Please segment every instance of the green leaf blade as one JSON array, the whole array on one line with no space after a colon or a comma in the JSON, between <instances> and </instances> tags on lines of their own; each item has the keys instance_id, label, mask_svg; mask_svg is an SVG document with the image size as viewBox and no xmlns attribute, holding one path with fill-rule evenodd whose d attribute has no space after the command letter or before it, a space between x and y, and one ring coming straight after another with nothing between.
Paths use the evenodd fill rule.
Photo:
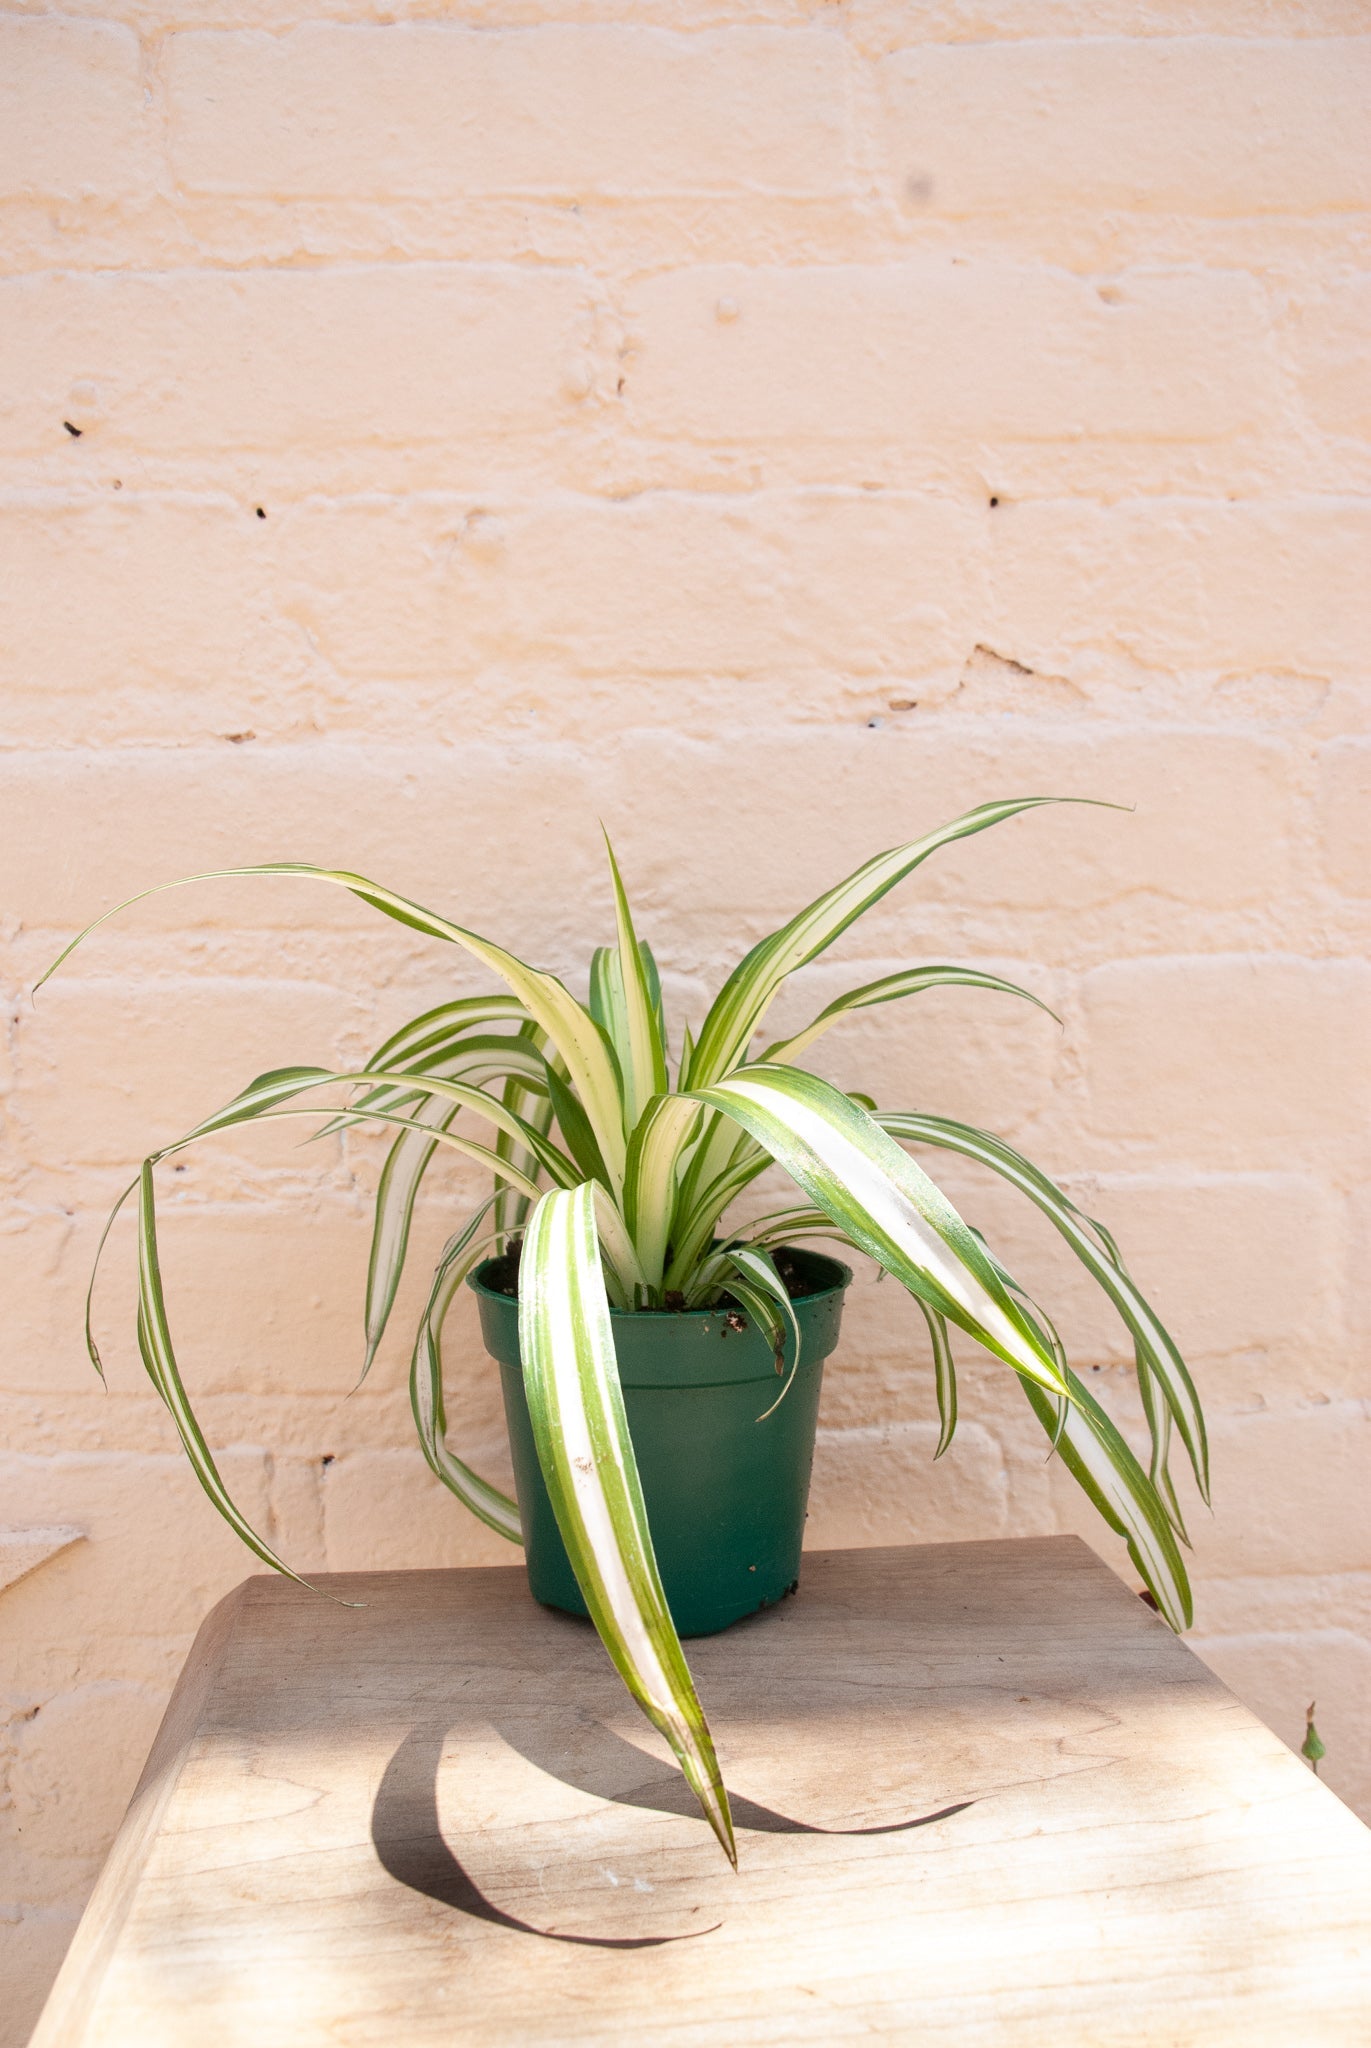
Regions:
<instances>
[{"instance_id":1,"label":"green leaf blade","mask_svg":"<svg viewBox=\"0 0 1371 2048\"><path fill-rule=\"evenodd\" d=\"M631 911L613 848L606 832L605 843L615 900L618 947L618 990L623 1007L624 1051L621 1061L625 1086L625 1126L631 1133L648 1102L668 1089L665 1049L659 1025L660 982L654 990L635 931Z\"/></svg>"},{"instance_id":2,"label":"green leaf blade","mask_svg":"<svg viewBox=\"0 0 1371 2048\"><path fill-rule=\"evenodd\" d=\"M789 923L757 944L736 967L712 1005L696 1043L688 1074L692 1089L712 1084L745 1057L747 1047L782 980L813 959L936 850L1031 809L1060 802L1089 801L1069 798L1031 797L986 803L917 840L875 856L796 915Z\"/></svg>"},{"instance_id":3,"label":"green leaf blade","mask_svg":"<svg viewBox=\"0 0 1371 2048\"><path fill-rule=\"evenodd\" d=\"M1025 1194L1049 1219L1115 1307L1156 1380L1190 1458L1201 1499L1210 1499L1207 1433L1198 1392L1174 1340L1124 1268L1112 1239L1097 1225L1091 1223L1050 1178L996 1135L946 1119L913 1112L882 1112L876 1120L894 1137L953 1151L982 1164Z\"/></svg>"},{"instance_id":4,"label":"green leaf blade","mask_svg":"<svg viewBox=\"0 0 1371 2048\"><path fill-rule=\"evenodd\" d=\"M479 1236L480 1227L499 1197L493 1196L477 1210L463 1230L448 1243L437 1265L411 1358L410 1400L421 1450L432 1471L469 1510L499 1534L515 1544L522 1544L522 1527L517 1504L483 1478L452 1452L446 1441L446 1417L442 1357L442 1327L455 1294L468 1275L494 1247L501 1233L495 1231Z\"/></svg>"},{"instance_id":5,"label":"green leaf blade","mask_svg":"<svg viewBox=\"0 0 1371 2048\"><path fill-rule=\"evenodd\" d=\"M1056 1013L1028 990L988 972L942 964L933 964L903 970L851 991L830 1004L799 1033L770 1047L761 1057L765 1063L790 1063L841 1019L861 1009L874 1007L939 987L965 987L1013 995L1041 1009L1059 1023Z\"/></svg>"},{"instance_id":6,"label":"green leaf blade","mask_svg":"<svg viewBox=\"0 0 1371 2048\"><path fill-rule=\"evenodd\" d=\"M781 1164L815 1205L828 1213L854 1243L894 1274L906 1287L1004 1361L1059 1395L1064 1391L1059 1370L972 1233L938 1189L865 1111L827 1082L793 1067L756 1065L737 1070L724 1081L692 1093L737 1121Z\"/></svg>"}]
</instances>

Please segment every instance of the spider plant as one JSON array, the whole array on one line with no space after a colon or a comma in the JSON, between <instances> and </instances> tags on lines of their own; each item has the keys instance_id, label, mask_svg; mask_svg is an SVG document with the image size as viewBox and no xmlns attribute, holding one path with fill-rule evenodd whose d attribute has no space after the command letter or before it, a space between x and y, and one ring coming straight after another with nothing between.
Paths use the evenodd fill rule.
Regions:
<instances>
[{"instance_id":1,"label":"spider plant","mask_svg":"<svg viewBox=\"0 0 1371 2048\"><path fill-rule=\"evenodd\" d=\"M503 984L501 992L446 1002L404 1025L357 1072L293 1066L262 1074L222 1109L147 1157L104 1228L137 1195L140 1353L206 1493L246 1544L269 1566L288 1571L232 1502L186 1395L170 1332L158 1257L155 1168L173 1154L239 1124L322 1116L324 1132L373 1123L395 1132L380 1180L366 1292L366 1368L375 1355L397 1294L417 1192L431 1160L445 1147L488 1169L494 1191L443 1250L421 1317L412 1356L411 1397L420 1444L432 1471L483 1521L517 1544L521 1533L517 1504L478 1476L446 1442L441 1345L445 1315L465 1276L521 1235L518 1331L537 1450L560 1530L595 1625L632 1696L667 1739L726 1853L736 1861L727 1794L658 1574L616 1367L610 1308L671 1310L732 1302L782 1348L796 1321L774 1252L801 1239L829 1239L865 1252L912 1294L929 1329L944 1453L958 1418L952 1331L970 1339L1015 1374L1054 1449L1129 1552L1163 1616L1178 1630L1191 1620L1191 1596L1178 1543L1187 1539L1168 1462L1174 1428L1207 1499L1206 1431L1194 1386L1176 1347L1130 1277L1111 1235L1081 1212L1049 1177L994 1134L922 1111L884 1109L836 1087L801 1063L825 1032L855 1012L951 984L1032 996L991 974L942 964L911 966L833 1000L799 1032L751 1050L777 990L938 849L1054 799L1026 798L985 804L926 836L872 858L744 955L671 1065L658 970L636 927L611 849L617 942L593 953L587 1003L496 944L356 874L284 861L206 874L301 879L338 886L399 923L467 950ZM1132 1337L1152 1453L1147 1471L1069 1363L1053 1325L906 1150L906 1144L950 1152L988 1167L1046 1215L1117 1310ZM734 1201L774 1161L794 1182L799 1199L757 1220L729 1222ZM87 1298L86 1336L91 1360L102 1371ZM489 1143L468 1135L468 1118L486 1126Z\"/></svg>"}]
</instances>

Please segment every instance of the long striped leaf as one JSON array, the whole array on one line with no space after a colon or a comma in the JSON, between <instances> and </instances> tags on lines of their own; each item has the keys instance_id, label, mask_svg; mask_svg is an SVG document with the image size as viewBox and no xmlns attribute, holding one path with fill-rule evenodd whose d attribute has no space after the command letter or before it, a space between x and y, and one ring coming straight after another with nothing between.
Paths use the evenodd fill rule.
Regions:
<instances>
[{"instance_id":1,"label":"long striped leaf","mask_svg":"<svg viewBox=\"0 0 1371 2048\"><path fill-rule=\"evenodd\" d=\"M930 1144L978 1161L1017 1188L1046 1215L1115 1306L1155 1378L1187 1450L1203 1500L1209 1499L1208 1449L1203 1416L1196 1389L1178 1349L1158 1317L1122 1267L1112 1240L1103 1234L1110 1250L1105 1252L1095 1240L1102 1234L1043 1172L995 1135L950 1120L909 1112L881 1113L877 1120L884 1129L901 1140Z\"/></svg>"},{"instance_id":2,"label":"long striped leaf","mask_svg":"<svg viewBox=\"0 0 1371 2048\"><path fill-rule=\"evenodd\" d=\"M608 1263L602 1274L615 1305L626 1308L633 1308L648 1290L633 1239L613 1198L600 1182L594 1182L592 1188L600 1248Z\"/></svg>"},{"instance_id":3,"label":"long striped leaf","mask_svg":"<svg viewBox=\"0 0 1371 2048\"><path fill-rule=\"evenodd\" d=\"M647 1286L655 1292L660 1290L669 1229L672 1221L676 1184L682 1153L703 1113L699 1104L679 1095L662 1093L649 1101L630 1138L625 1176L624 1217L635 1242Z\"/></svg>"},{"instance_id":4,"label":"long striped leaf","mask_svg":"<svg viewBox=\"0 0 1371 2048\"><path fill-rule=\"evenodd\" d=\"M668 1084L665 1051L658 1023L659 985L654 997L615 855L606 833L605 842L615 899L617 931L618 986L623 1006L624 1042L619 1059L623 1075L626 1127L631 1133L648 1102L666 1091Z\"/></svg>"},{"instance_id":5,"label":"long striped leaf","mask_svg":"<svg viewBox=\"0 0 1371 2048\"><path fill-rule=\"evenodd\" d=\"M657 1568L623 1403L597 1243L593 1189L587 1184L573 1191L554 1190L543 1196L530 1218L520 1265L520 1341L526 1390L540 1463L566 1549L596 1628L631 1694L667 1740L726 1854L736 1866L732 1821L713 1743L672 1622Z\"/></svg>"},{"instance_id":6,"label":"long striped leaf","mask_svg":"<svg viewBox=\"0 0 1371 2048\"><path fill-rule=\"evenodd\" d=\"M542 1080L535 1084L516 1073L508 1074L502 1090L503 1104L545 1138L549 1136L553 1117L547 1077L546 1039L540 1028L530 1021L523 1029L524 1035L543 1063ZM521 1227L527 1214L530 1199L511 1187L497 1189L495 1204L495 1220L502 1238L507 1243L513 1232ZM503 1133L497 1133L495 1150L502 1157L509 1158L525 1172L534 1172L536 1164L531 1154Z\"/></svg>"},{"instance_id":7,"label":"long striped leaf","mask_svg":"<svg viewBox=\"0 0 1371 2048\"><path fill-rule=\"evenodd\" d=\"M401 1062L397 1067L383 1070L369 1063L365 1073L387 1071L421 1078L429 1074L482 1086L514 1077L535 1094L546 1094L546 1066L542 1057L523 1036L474 1033L454 1036L434 1046L422 1056ZM417 1098L421 1090L397 1082L365 1089L354 1098L359 1106L400 1107ZM347 1127L351 1117L344 1109L319 1134L324 1137Z\"/></svg>"},{"instance_id":8,"label":"long striped leaf","mask_svg":"<svg viewBox=\"0 0 1371 2048\"><path fill-rule=\"evenodd\" d=\"M781 1164L815 1205L831 1216L851 1239L930 1306L1016 1369L1060 1395L1064 1390L1056 1364L964 1222L933 1183L863 1109L825 1081L796 1068L758 1065L738 1070L726 1080L693 1093L738 1122Z\"/></svg>"},{"instance_id":9,"label":"long striped leaf","mask_svg":"<svg viewBox=\"0 0 1371 2048\"><path fill-rule=\"evenodd\" d=\"M146 1371L171 1417L195 1475L214 1506L244 1544L265 1564L299 1583L308 1585L261 1538L242 1514L228 1492L188 1400L175 1355L165 1304L158 1248L153 1160L143 1162L139 1178L137 1339Z\"/></svg>"},{"instance_id":10,"label":"long striped leaf","mask_svg":"<svg viewBox=\"0 0 1371 2048\"><path fill-rule=\"evenodd\" d=\"M386 1329L404 1267L415 1204L422 1179L439 1146L436 1139L404 1131L391 1144L378 1182L368 1266L364 1312L365 1356L358 1384L367 1377ZM458 1109L433 1102L429 1116L420 1111L417 1120L448 1128Z\"/></svg>"},{"instance_id":11,"label":"long striped leaf","mask_svg":"<svg viewBox=\"0 0 1371 2048\"><path fill-rule=\"evenodd\" d=\"M435 1475L482 1521L513 1543L523 1543L518 1504L485 1480L450 1450L446 1442L446 1417L442 1365L442 1331L449 1307L464 1279L494 1247L500 1232L477 1235L496 1198L492 1197L476 1211L462 1232L449 1241L437 1266L417 1335L411 1363L410 1385L411 1405L422 1453Z\"/></svg>"},{"instance_id":12,"label":"long striped leaf","mask_svg":"<svg viewBox=\"0 0 1371 2048\"><path fill-rule=\"evenodd\" d=\"M858 988L832 1002L799 1033L772 1046L761 1056L765 1062L789 1064L843 1017L861 1009L877 1006L937 987L962 986L1010 994L1034 1004L1060 1024L1055 1012L1029 991L988 972L942 964L931 964L894 973Z\"/></svg>"},{"instance_id":13,"label":"long striped leaf","mask_svg":"<svg viewBox=\"0 0 1371 2048\"><path fill-rule=\"evenodd\" d=\"M984 804L924 837L872 858L796 915L790 922L752 948L731 974L706 1017L681 1087L703 1087L722 1077L745 1056L749 1042L785 976L812 960L866 911L938 849L1034 807L1075 799L1033 797Z\"/></svg>"},{"instance_id":14,"label":"long striped leaf","mask_svg":"<svg viewBox=\"0 0 1371 2048\"><path fill-rule=\"evenodd\" d=\"M437 1142L403 1131L391 1146L378 1184L368 1268L365 1309L366 1353L361 1377L365 1379L385 1331L402 1276L414 1208L422 1180L438 1149ZM522 1048L519 1039L486 1040L478 1036L462 1041L460 1049L437 1062L436 1074L443 1080L504 1079L499 1105L524 1124L536 1099L525 1091L545 1072L540 1057L522 1046L528 1064L516 1063L515 1052ZM416 1111L417 1120L448 1127L458 1112L457 1104L444 1108L443 1098L386 1086L367 1091L358 1100L359 1111L380 1107L399 1108L415 1100L428 1101L429 1109ZM497 1129L495 1149L499 1156L513 1159L525 1173L536 1173L538 1163L509 1126ZM500 1223L508 1228L509 1203L528 1200L507 1187L496 1196ZM332 1119L325 1131L365 1117ZM542 1124L532 1125L546 1137ZM544 1077L540 1094L547 1096Z\"/></svg>"},{"instance_id":15,"label":"long striped leaf","mask_svg":"<svg viewBox=\"0 0 1371 2048\"><path fill-rule=\"evenodd\" d=\"M651 947L646 941L638 941L638 951L656 1022L657 1034L666 1058L667 1032L663 993L660 972Z\"/></svg>"},{"instance_id":16,"label":"long striped leaf","mask_svg":"<svg viewBox=\"0 0 1371 2048\"><path fill-rule=\"evenodd\" d=\"M307 1117L318 1113L302 1108L261 1108L254 1098L236 1117L226 1112L206 1121L183 1139L144 1160L139 1179L139 1298L137 1333L143 1364L169 1411L198 1480L214 1506L250 1549L265 1563L291 1577L298 1577L253 1530L226 1489L186 1394L175 1355L165 1303L157 1241L154 1169L161 1159L235 1123ZM484 1148L447 1131L433 1132L437 1141L452 1146L517 1184L524 1179L515 1169ZM373 1120L419 1130L426 1128L388 1112L366 1112ZM524 1182L526 1191L535 1197L540 1192L534 1183ZM296 1077L311 1070L288 1070Z\"/></svg>"},{"instance_id":17,"label":"long striped leaf","mask_svg":"<svg viewBox=\"0 0 1371 2048\"><path fill-rule=\"evenodd\" d=\"M530 967L494 943L357 874L300 863L280 862L208 871L138 893L96 919L66 946L35 987L40 987L83 940L120 911L160 893L201 881L236 878L299 878L343 888L374 909L410 929L457 944L492 968L549 1036L565 1062L617 1186L621 1184L626 1142L617 1072L611 1048L602 1029L555 976Z\"/></svg>"},{"instance_id":18,"label":"long striped leaf","mask_svg":"<svg viewBox=\"0 0 1371 2048\"><path fill-rule=\"evenodd\" d=\"M392 1070L423 1059L431 1051L492 1024L511 1023L517 1026L530 1020L522 1002L512 994L495 993L445 1002L408 1021L388 1038L367 1061L368 1068Z\"/></svg>"},{"instance_id":19,"label":"long striped leaf","mask_svg":"<svg viewBox=\"0 0 1371 2048\"><path fill-rule=\"evenodd\" d=\"M768 1311L761 1324L772 1343L778 1374L784 1374L783 1384L775 1399L757 1419L764 1422L772 1414L790 1389L801 1362L802 1342L801 1328L787 1288L770 1253L751 1246L735 1245L728 1254L732 1270L727 1284L735 1294L741 1284L750 1284ZM791 1341L792 1353L789 1373L785 1373L785 1339L788 1331Z\"/></svg>"},{"instance_id":20,"label":"long striped leaf","mask_svg":"<svg viewBox=\"0 0 1371 2048\"><path fill-rule=\"evenodd\" d=\"M1193 1621L1193 1602L1185 1566L1163 1504L1120 1432L1077 1375L1067 1370L1068 1398L1064 1414L1042 1389L1024 1380L1024 1389L1045 1432L1054 1440L1065 1465L1109 1526L1125 1538L1132 1561L1152 1593L1165 1620L1179 1633Z\"/></svg>"},{"instance_id":21,"label":"long striped leaf","mask_svg":"<svg viewBox=\"0 0 1371 2048\"><path fill-rule=\"evenodd\" d=\"M685 1288L698 1262L710 1246L723 1213L738 1196L773 1163L772 1156L763 1146L750 1147L740 1161L715 1178L702 1192L691 1210L672 1229L672 1254L665 1276L667 1289Z\"/></svg>"},{"instance_id":22,"label":"long striped leaf","mask_svg":"<svg viewBox=\"0 0 1371 2048\"><path fill-rule=\"evenodd\" d=\"M940 1437L934 1456L934 1463L943 1456L952 1443L956 1428L958 1412L956 1375L946 1320L921 1299L915 1297L927 1323L934 1359L936 1392L940 1417Z\"/></svg>"},{"instance_id":23,"label":"long striped leaf","mask_svg":"<svg viewBox=\"0 0 1371 2048\"><path fill-rule=\"evenodd\" d=\"M573 1163L556 1146L485 1091L438 1075L380 1075L372 1077L387 1082L402 1082L412 1094L467 1109L524 1145L558 1185L575 1185L578 1178ZM365 1077L354 1071L337 1073L315 1068L289 1068L262 1075L221 1110L200 1122L181 1142L188 1142L268 1114L274 1105L319 1087L354 1084ZM424 1132L430 1128L421 1121L353 1103L348 1115L367 1121L378 1121ZM494 1160L496 1155L479 1146L471 1155ZM457 1143L451 1133L442 1132L435 1141ZM521 1174L526 1191L537 1192L536 1184Z\"/></svg>"}]
</instances>

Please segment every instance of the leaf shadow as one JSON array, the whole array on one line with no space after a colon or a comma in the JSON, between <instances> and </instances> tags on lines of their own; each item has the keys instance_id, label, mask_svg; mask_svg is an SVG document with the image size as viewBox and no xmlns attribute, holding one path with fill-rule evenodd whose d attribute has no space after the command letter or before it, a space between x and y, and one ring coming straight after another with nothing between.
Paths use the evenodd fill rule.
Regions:
<instances>
[{"instance_id":1,"label":"leaf shadow","mask_svg":"<svg viewBox=\"0 0 1371 2048\"><path fill-rule=\"evenodd\" d=\"M436 1786L448 1724L432 1722L413 1728L391 1756L373 1803L371 1837L380 1865L401 1885L469 1917L522 1934L573 1945L613 1950L635 1950L666 1945L717 1931L717 1925L673 1935L629 1937L579 1935L536 1927L503 1910L479 1888L441 1830ZM510 1716L498 1731L511 1747L537 1769L568 1785L617 1804L670 1815L699 1817L695 1798L681 1775L588 1715L576 1716L576 1744L543 1740L534 1717ZM730 1795L735 1827L752 1832L828 1836L881 1836L907 1832L956 1815L977 1802L968 1799L910 1819L856 1829L827 1829L783 1815L743 1796Z\"/></svg>"}]
</instances>

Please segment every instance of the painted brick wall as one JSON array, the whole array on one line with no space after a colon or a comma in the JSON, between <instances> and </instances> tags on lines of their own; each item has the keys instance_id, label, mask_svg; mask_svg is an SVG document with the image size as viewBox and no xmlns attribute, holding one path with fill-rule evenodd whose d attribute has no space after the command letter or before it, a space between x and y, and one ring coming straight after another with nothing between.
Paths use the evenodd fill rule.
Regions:
<instances>
[{"instance_id":1,"label":"painted brick wall","mask_svg":"<svg viewBox=\"0 0 1371 2048\"><path fill-rule=\"evenodd\" d=\"M31 1005L29 985L74 926L127 891L203 866L283 855L360 866L573 976L610 916L595 819L611 826L679 1017L695 1015L735 952L861 857L989 795L1050 788L1137 807L1038 814L943 857L787 998L787 1016L907 957L966 958L1021 977L1066 1020L959 993L873 1014L830 1041L833 1077L1003 1129L1112 1223L1192 1358L1215 1422L1215 1515L1195 1514L1200 1651L1290 1741L1317 1695L1332 1785L1371 1813L1371 1403L1365 1306L1371 828L1368 23L1363 0L751 0L399 0L75 0L68 12L0 14L0 835L2 1523L84 1534L0 1595L3 2044L25 2040L198 1620L247 1564L197 1491L132 1354L128 1234L118 1233L100 1307L111 1387L99 1392L80 1347L80 1300L102 1213L137 1160L267 1064L356 1060L411 1008L479 982L467 966L297 885L204 887L126 916ZM165 1249L188 1372L243 1505L301 1567L429 1564L507 1556L428 1480L409 1439L401 1333L351 1401L373 1146L301 1151L260 1134L205 1149L169 1178ZM967 1361L960 1443L933 1471L932 1391L911 1317L864 1279L828 1390L811 1526L815 1543L1090 1529L1003 1374ZM1030 1223L960 1174L946 1184L1048 1294L1107 1400L1136 1424L1136 1396L1119 1339ZM498 1476L500 1418L468 1317L452 1347L455 1434ZM465 1184L437 1182L417 1250L436 1250Z\"/></svg>"}]
</instances>

